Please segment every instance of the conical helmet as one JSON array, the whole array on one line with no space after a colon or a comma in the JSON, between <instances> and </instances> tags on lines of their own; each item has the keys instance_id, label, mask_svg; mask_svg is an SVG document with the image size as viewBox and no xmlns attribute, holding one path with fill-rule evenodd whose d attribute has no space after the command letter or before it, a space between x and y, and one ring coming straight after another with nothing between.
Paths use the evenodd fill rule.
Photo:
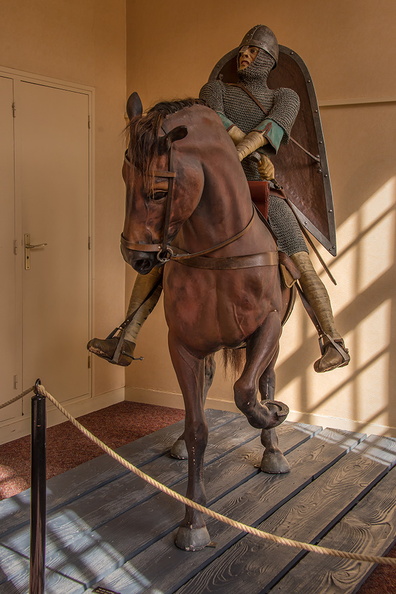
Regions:
<instances>
[{"instance_id":1,"label":"conical helmet","mask_svg":"<svg viewBox=\"0 0 396 594\"><path fill-rule=\"evenodd\" d=\"M247 46L253 46L261 48L269 54L275 61L275 65L278 61L279 51L277 39L274 34L267 26L261 25L257 25L249 30L243 39L239 47Z\"/></svg>"}]
</instances>

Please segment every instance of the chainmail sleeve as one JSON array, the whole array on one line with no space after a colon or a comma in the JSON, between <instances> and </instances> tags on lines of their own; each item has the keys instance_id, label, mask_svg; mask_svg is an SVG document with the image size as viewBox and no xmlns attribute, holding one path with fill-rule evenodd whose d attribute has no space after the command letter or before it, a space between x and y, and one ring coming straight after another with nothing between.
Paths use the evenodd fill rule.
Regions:
<instances>
[{"instance_id":1,"label":"chainmail sleeve","mask_svg":"<svg viewBox=\"0 0 396 594\"><path fill-rule=\"evenodd\" d=\"M211 107L214 111L219 112L224 114L224 90L221 81L217 80L213 80L206 83L201 89L199 94L199 98L205 101L209 107Z\"/></svg>"},{"instance_id":2,"label":"chainmail sleeve","mask_svg":"<svg viewBox=\"0 0 396 594\"><path fill-rule=\"evenodd\" d=\"M284 131L284 135L282 139L282 143L287 143L289 139L291 130L298 113L300 104L300 100L297 94L294 90L286 88L279 88L274 93L274 103L268 115L268 117L282 127Z\"/></svg>"},{"instance_id":3,"label":"chainmail sleeve","mask_svg":"<svg viewBox=\"0 0 396 594\"><path fill-rule=\"evenodd\" d=\"M213 80L205 84L200 91L199 98L205 101L207 105L215 111L220 117L227 131L234 123L225 113L224 99L226 90L225 84L218 80Z\"/></svg>"}]
</instances>

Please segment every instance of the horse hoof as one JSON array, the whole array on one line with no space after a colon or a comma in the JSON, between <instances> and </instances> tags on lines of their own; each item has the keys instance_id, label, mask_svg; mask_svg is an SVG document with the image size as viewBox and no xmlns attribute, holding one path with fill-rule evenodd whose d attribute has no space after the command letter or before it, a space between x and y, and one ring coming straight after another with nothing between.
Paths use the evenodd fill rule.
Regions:
<instances>
[{"instance_id":1,"label":"horse hoof","mask_svg":"<svg viewBox=\"0 0 396 594\"><path fill-rule=\"evenodd\" d=\"M201 550L207 546L211 541L208 530L207 530L206 526L199 528L188 528L184 526L180 526L175 539L175 543L177 547L183 550L192 552Z\"/></svg>"},{"instance_id":2,"label":"horse hoof","mask_svg":"<svg viewBox=\"0 0 396 594\"><path fill-rule=\"evenodd\" d=\"M188 454L186 446L184 439L177 439L174 443L170 451L170 455L174 458L184 460L184 459L188 459Z\"/></svg>"},{"instance_id":3,"label":"horse hoof","mask_svg":"<svg viewBox=\"0 0 396 594\"><path fill-rule=\"evenodd\" d=\"M276 452L269 452L265 451L262 459L260 469L264 472L274 474L281 474L290 472L290 466L287 460L284 455L280 451Z\"/></svg>"},{"instance_id":4,"label":"horse hoof","mask_svg":"<svg viewBox=\"0 0 396 594\"><path fill-rule=\"evenodd\" d=\"M286 404L279 401L271 400L262 400L260 405L266 406L276 417L276 421L274 426L277 426L283 422L287 417L289 413L289 408Z\"/></svg>"}]
</instances>

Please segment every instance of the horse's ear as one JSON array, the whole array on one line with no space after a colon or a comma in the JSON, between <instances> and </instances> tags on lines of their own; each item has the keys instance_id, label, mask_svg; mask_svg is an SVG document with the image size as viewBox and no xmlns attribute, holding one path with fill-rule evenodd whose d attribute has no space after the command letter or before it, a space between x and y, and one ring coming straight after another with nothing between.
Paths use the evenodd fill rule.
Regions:
<instances>
[{"instance_id":1,"label":"horse's ear","mask_svg":"<svg viewBox=\"0 0 396 594\"><path fill-rule=\"evenodd\" d=\"M186 126L180 125L173 129L169 132L167 133L166 138L168 143L172 143L176 141L180 140L186 137L188 133L188 130Z\"/></svg>"},{"instance_id":2,"label":"horse's ear","mask_svg":"<svg viewBox=\"0 0 396 594\"><path fill-rule=\"evenodd\" d=\"M129 97L127 103L127 114L130 121L133 117L134 117L142 115L143 111L143 108L141 100L137 92L133 92Z\"/></svg>"},{"instance_id":3,"label":"horse's ear","mask_svg":"<svg viewBox=\"0 0 396 594\"><path fill-rule=\"evenodd\" d=\"M187 126L180 125L171 130L163 136L160 137L159 142L159 153L162 154L170 150L170 148L173 142L180 140L186 137L188 133Z\"/></svg>"}]
</instances>

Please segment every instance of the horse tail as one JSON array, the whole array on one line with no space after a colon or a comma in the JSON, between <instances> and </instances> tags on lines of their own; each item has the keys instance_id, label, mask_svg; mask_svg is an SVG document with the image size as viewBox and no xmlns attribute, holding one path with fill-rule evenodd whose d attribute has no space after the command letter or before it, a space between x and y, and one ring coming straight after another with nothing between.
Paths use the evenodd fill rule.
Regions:
<instances>
[{"instance_id":1,"label":"horse tail","mask_svg":"<svg viewBox=\"0 0 396 594\"><path fill-rule=\"evenodd\" d=\"M222 352L222 358L225 375L226 374L231 372L233 379L236 379L236 376L241 374L244 365L246 360L246 353L245 348L241 348L233 349L224 348Z\"/></svg>"}]
</instances>

